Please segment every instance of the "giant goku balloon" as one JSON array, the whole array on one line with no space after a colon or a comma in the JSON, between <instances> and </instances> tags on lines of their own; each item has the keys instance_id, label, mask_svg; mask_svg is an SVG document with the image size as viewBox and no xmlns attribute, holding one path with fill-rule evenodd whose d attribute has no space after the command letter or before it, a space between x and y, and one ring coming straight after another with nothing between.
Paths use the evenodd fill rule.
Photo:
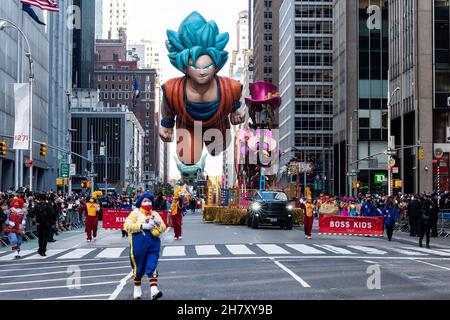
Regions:
<instances>
[{"instance_id":1,"label":"giant goku balloon","mask_svg":"<svg viewBox=\"0 0 450 320\"><path fill-rule=\"evenodd\" d=\"M181 23L178 32L168 30L166 45L169 52L169 58L172 65L185 74L183 77L172 79L163 85L164 100L163 98L160 138L165 142L173 142L175 124L177 129L177 154L182 163L190 167L200 162L204 145L212 156L217 156L227 149L231 141L229 130L230 124L237 125L245 122L245 112L241 106L242 84L237 81L217 75L227 61L229 53L224 50L229 40L229 33L220 34L218 27L214 21L207 22L199 13L193 12Z\"/></svg>"}]
</instances>

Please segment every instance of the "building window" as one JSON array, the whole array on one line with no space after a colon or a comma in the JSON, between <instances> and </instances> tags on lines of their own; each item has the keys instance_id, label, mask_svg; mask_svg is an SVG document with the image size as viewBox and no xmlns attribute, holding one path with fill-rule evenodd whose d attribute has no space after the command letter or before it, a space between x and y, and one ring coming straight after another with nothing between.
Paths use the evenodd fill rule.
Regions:
<instances>
[{"instance_id":1,"label":"building window","mask_svg":"<svg viewBox=\"0 0 450 320\"><path fill-rule=\"evenodd\" d=\"M108 75L105 75L104 77L104 81L108 81Z\"/></svg>"},{"instance_id":2,"label":"building window","mask_svg":"<svg viewBox=\"0 0 450 320\"><path fill-rule=\"evenodd\" d=\"M148 103L146 103L146 109L149 110L150 110L150 104Z\"/></svg>"},{"instance_id":3,"label":"building window","mask_svg":"<svg viewBox=\"0 0 450 320\"><path fill-rule=\"evenodd\" d=\"M104 93L104 99L108 99L108 93Z\"/></svg>"}]
</instances>

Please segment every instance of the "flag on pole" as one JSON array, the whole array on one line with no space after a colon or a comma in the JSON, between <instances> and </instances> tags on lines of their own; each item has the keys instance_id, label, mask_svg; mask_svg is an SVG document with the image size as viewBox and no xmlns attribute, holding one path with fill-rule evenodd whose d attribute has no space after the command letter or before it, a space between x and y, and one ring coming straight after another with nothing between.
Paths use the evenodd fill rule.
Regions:
<instances>
[{"instance_id":1,"label":"flag on pole","mask_svg":"<svg viewBox=\"0 0 450 320\"><path fill-rule=\"evenodd\" d=\"M13 150L29 150L30 130L30 122L29 85L28 83L14 83L15 109L15 120L14 139L14 143Z\"/></svg>"},{"instance_id":2,"label":"flag on pole","mask_svg":"<svg viewBox=\"0 0 450 320\"><path fill-rule=\"evenodd\" d=\"M39 24L43 25L47 25L43 22L42 22L31 6L26 4L23 4L22 9L35 21Z\"/></svg>"},{"instance_id":3,"label":"flag on pole","mask_svg":"<svg viewBox=\"0 0 450 320\"><path fill-rule=\"evenodd\" d=\"M133 107L136 107L137 105L138 100L140 96L140 86L138 81L135 77L134 79L133 90Z\"/></svg>"},{"instance_id":4,"label":"flag on pole","mask_svg":"<svg viewBox=\"0 0 450 320\"><path fill-rule=\"evenodd\" d=\"M44 10L54 12L59 12L59 8L56 0L21 0L21 3L36 7L42 10Z\"/></svg>"}]
</instances>

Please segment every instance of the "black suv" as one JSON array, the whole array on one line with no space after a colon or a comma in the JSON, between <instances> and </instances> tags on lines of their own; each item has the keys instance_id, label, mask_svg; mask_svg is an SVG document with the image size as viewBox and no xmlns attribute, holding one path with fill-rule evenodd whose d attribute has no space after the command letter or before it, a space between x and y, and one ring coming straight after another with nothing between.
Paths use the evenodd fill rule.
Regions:
<instances>
[{"instance_id":1,"label":"black suv","mask_svg":"<svg viewBox=\"0 0 450 320\"><path fill-rule=\"evenodd\" d=\"M293 213L294 207L288 199L286 193L279 191L257 191L253 197L250 205L247 211L247 217L246 221L248 227L252 227L254 229L258 229L260 225L270 225L279 226L283 229L292 230L293 226Z\"/></svg>"}]
</instances>

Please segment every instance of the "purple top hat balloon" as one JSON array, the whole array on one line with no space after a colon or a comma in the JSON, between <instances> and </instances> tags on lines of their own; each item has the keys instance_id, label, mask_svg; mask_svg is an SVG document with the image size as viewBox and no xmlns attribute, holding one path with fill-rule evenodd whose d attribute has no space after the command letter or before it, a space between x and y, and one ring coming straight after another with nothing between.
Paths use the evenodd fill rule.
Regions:
<instances>
[{"instance_id":1,"label":"purple top hat balloon","mask_svg":"<svg viewBox=\"0 0 450 320\"><path fill-rule=\"evenodd\" d=\"M250 90L251 98L246 98L245 101L247 106L250 107L255 106L259 106L263 104L269 104L276 108L280 107L282 100L279 95L277 87L273 84L268 82L257 82L250 85Z\"/></svg>"}]
</instances>

